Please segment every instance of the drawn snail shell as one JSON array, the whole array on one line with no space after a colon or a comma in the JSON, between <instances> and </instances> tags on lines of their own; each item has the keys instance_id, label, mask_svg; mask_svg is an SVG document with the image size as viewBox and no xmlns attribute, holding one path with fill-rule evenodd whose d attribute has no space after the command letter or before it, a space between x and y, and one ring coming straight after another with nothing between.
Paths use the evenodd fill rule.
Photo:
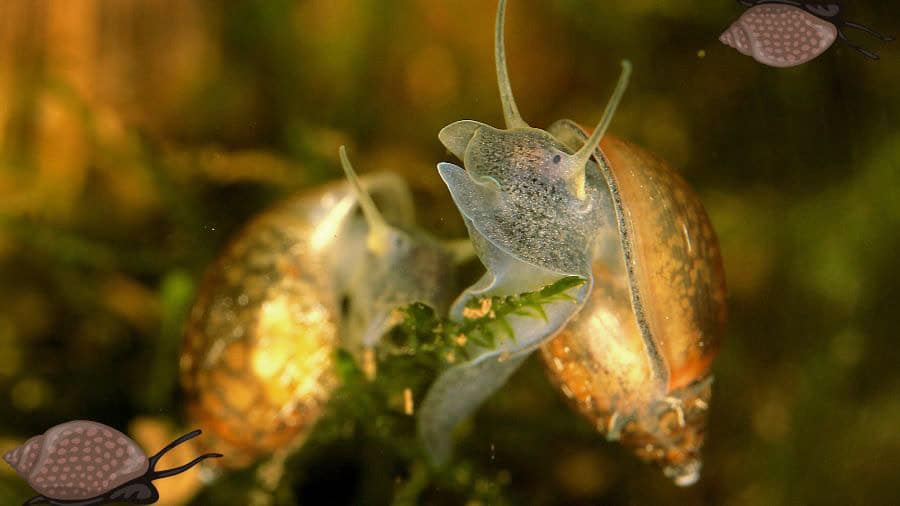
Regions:
<instances>
[{"instance_id":1,"label":"drawn snail shell","mask_svg":"<svg viewBox=\"0 0 900 506\"><path fill-rule=\"evenodd\" d=\"M404 182L392 174L378 174L358 180L342 148L341 157L348 180L308 191L254 218L234 239L207 272L189 318L181 360L181 381L187 396L189 418L217 439L216 446L236 456L225 464L237 468L300 440L319 416L336 383L332 360L336 346L344 346L361 356L392 326L391 313L395 308L419 301L445 311L450 299L454 252L448 247L414 228L412 198Z\"/></svg>"},{"instance_id":2,"label":"drawn snail shell","mask_svg":"<svg viewBox=\"0 0 900 506\"><path fill-rule=\"evenodd\" d=\"M790 0L739 0L741 4L751 7L720 36L720 41L763 64L775 67L791 67L805 63L817 57L829 48L838 38L847 45L870 59L879 60L877 55L850 42L841 29L845 27L861 30L883 41L894 40L862 25L842 19L840 6L834 3L826 4L813 4Z\"/></svg>"},{"instance_id":3,"label":"drawn snail shell","mask_svg":"<svg viewBox=\"0 0 900 506\"><path fill-rule=\"evenodd\" d=\"M43 434L30 438L25 444L6 453L3 458L39 494L23 504L82 505L95 505L113 502L126 502L136 504L152 504L160 498L152 481L180 474L207 458L223 457L218 453L204 454L177 468L158 471L154 467L164 454L180 444L199 435L201 431L195 430L173 441L149 459L137 444L121 432L98 422L79 420L68 422L52 427Z\"/></svg>"},{"instance_id":4,"label":"drawn snail shell","mask_svg":"<svg viewBox=\"0 0 900 506\"><path fill-rule=\"evenodd\" d=\"M610 437L618 437L646 459L657 461L681 485L696 480L708 392L709 364L715 354L725 318L724 276L716 238L700 203L681 178L664 163L625 141L603 136L627 84L631 64L623 61L623 73L600 123L590 136L570 120L559 120L546 131L530 127L518 113L507 74L503 36L505 0L499 0L495 38L497 75L507 129L498 129L476 121L462 120L445 127L438 136L448 150L463 161L465 168L444 162L437 167L464 219L478 255L488 271L453 304L451 318L461 319L463 306L475 298L534 292L564 276L579 276L585 283L570 290L571 299L545 305L546 320L516 315L509 319L516 340L503 340L495 350L472 347L467 351L472 360L450 367L439 376L420 409L419 429L424 445L438 465L450 457L452 428L499 388L533 350L542 347L551 375L564 393ZM676 413L676 426L670 424L670 410Z\"/></svg>"}]
</instances>

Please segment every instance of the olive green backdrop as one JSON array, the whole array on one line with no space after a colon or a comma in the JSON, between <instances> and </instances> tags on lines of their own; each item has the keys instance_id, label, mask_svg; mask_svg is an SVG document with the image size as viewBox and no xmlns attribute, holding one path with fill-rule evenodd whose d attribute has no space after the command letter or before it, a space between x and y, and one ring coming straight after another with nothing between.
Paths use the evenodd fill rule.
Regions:
<instances>
[{"instance_id":1,"label":"olive green backdrop","mask_svg":"<svg viewBox=\"0 0 900 506\"><path fill-rule=\"evenodd\" d=\"M200 274L238 225L276 200L312 184L341 177L336 148L347 143L359 172L394 169L414 186L422 222L446 237L463 237L465 230L434 165L450 158L436 139L439 128L464 117L501 125L493 65L492 32L495 3L481 0L121 1L78 0L63 2L13 1L0 4L0 450L65 420L90 417L121 429L163 434L140 440L149 452L184 423L176 375L182 325ZM728 332L714 369L716 376L703 479L691 489L676 489L659 472L597 436L587 423L568 410L533 358L463 431L462 456L471 466L446 479L472 481L468 494L429 483L417 495L422 504L459 504L491 497L513 504L626 504L831 505L900 503L900 388L897 303L900 292L900 43L882 43L854 30L848 35L883 57L877 64L838 44L814 61L794 69L770 69L718 42L717 37L744 9L730 0L510 0L507 34L511 78L521 112L536 127L565 116L590 126L600 117L624 57L634 62L634 77L610 131L642 145L671 162L701 195L721 241L730 290ZM357 436L313 449L290 461L282 495L313 504L388 504L409 475L408 463ZM845 1L846 18L900 36L900 7L895 2ZM219 482L193 499L194 504L246 503L249 473L238 473ZM0 466L0 503L13 505L32 493L5 465Z\"/></svg>"}]
</instances>

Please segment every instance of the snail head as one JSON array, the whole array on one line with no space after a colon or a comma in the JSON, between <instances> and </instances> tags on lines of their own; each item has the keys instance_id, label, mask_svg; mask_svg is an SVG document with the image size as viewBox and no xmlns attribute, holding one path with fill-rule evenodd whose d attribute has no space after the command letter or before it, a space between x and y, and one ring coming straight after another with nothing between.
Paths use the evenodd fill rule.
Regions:
<instances>
[{"instance_id":1,"label":"snail head","mask_svg":"<svg viewBox=\"0 0 900 506\"><path fill-rule=\"evenodd\" d=\"M587 142L576 152L570 151L546 131L530 127L519 114L511 89L505 57L504 28L506 0L499 0L495 30L495 59L499 91L507 129L497 129L476 121L464 120L453 123L440 131L439 138L449 151L460 159L474 182L483 185L491 184L502 192L515 185L515 181L524 178L538 178L552 184L558 180L564 181L570 193L580 200L585 200L585 172L587 164L597 148L626 89L632 66L627 60L622 62L622 73L613 95L600 122Z\"/></svg>"},{"instance_id":2,"label":"snail head","mask_svg":"<svg viewBox=\"0 0 900 506\"><path fill-rule=\"evenodd\" d=\"M391 316L396 308L419 302L426 304L439 311L444 311L449 303L446 287L450 285L450 274L455 264L465 260L471 253L457 247L448 245L413 229L389 223L378 209L372 197L364 187L348 158L345 146L340 146L340 158L345 174L352 187L367 226L365 260L353 278L348 295L350 319L355 321L353 327L361 329L362 335L353 337L350 341L355 343L360 339L366 347L374 346L383 334L392 327Z\"/></svg>"}]
</instances>

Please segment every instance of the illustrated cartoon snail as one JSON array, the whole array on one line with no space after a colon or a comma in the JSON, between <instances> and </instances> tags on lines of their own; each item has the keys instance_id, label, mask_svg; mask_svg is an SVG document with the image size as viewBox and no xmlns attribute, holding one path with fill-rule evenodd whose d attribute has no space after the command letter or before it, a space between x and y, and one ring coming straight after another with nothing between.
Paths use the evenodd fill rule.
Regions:
<instances>
[{"instance_id":1,"label":"illustrated cartoon snail","mask_svg":"<svg viewBox=\"0 0 900 506\"><path fill-rule=\"evenodd\" d=\"M503 340L494 350L469 344L469 361L449 367L435 382L420 409L419 430L424 445L438 465L450 454L452 428L499 388L533 350L541 347L551 376L568 399L610 439L619 439L644 459L656 462L681 486L698 479L710 380L710 362L716 353L725 320L724 274L716 238L698 198L668 165L627 141L603 136L627 84L631 66L624 61L622 76L597 128L590 135L570 120L559 120L546 131L531 127L520 117L507 76L503 33L506 0L499 0L495 33L496 68L506 130L464 119L442 129L439 140L465 164L439 163L438 169L462 215L477 253L488 272L454 302L450 318L463 319L463 308L474 299L536 291L566 276L577 276L585 282L569 291L570 298L545 305L546 319L515 315L508 320L516 338Z\"/></svg>"},{"instance_id":2,"label":"illustrated cartoon snail","mask_svg":"<svg viewBox=\"0 0 900 506\"><path fill-rule=\"evenodd\" d=\"M817 57L829 48L838 38L847 45L872 60L879 60L877 55L849 41L842 29L846 27L861 30L883 41L893 41L892 37L885 36L865 26L843 19L840 6L835 3L819 4L788 0L738 0L742 5L751 7L720 36L720 41L763 64L775 67L788 67L800 65Z\"/></svg>"},{"instance_id":3,"label":"illustrated cartoon snail","mask_svg":"<svg viewBox=\"0 0 900 506\"><path fill-rule=\"evenodd\" d=\"M412 198L402 179L387 172L358 179L342 146L340 155L348 180L308 191L256 217L240 232L206 274L189 319L180 363L182 384L186 392L190 419L218 439L215 446L234 456L225 464L237 468L300 440L317 419L336 384L331 356L339 345L363 356L393 324L390 314L397 308L418 301L445 312L451 298L455 250L414 228Z\"/></svg>"},{"instance_id":4,"label":"illustrated cartoon snail","mask_svg":"<svg viewBox=\"0 0 900 506\"><path fill-rule=\"evenodd\" d=\"M121 432L98 422L79 420L68 422L52 427L43 434L30 438L25 444L8 452L3 457L40 495L26 501L24 505L41 504L76 506L98 505L114 502L124 502L136 504L153 504L159 499L159 494L152 481L176 475L186 471L205 459L223 457L218 453L204 454L179 467L157 471L155 466L163 455L177 446L201 434L200 429L183 435L166 446L149 459L137 444Z\"/></svg>"}]
</instances>

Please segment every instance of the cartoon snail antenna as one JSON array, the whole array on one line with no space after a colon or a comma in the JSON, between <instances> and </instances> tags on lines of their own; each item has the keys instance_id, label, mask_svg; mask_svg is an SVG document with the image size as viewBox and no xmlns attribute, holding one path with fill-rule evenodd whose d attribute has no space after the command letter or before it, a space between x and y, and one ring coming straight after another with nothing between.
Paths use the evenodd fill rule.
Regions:
<instances>
[{"instance_id":1,"label":"cartoon snail antenna","mask_svg":"<svg viewBox=\"0 0 900 506\"><path fill-rule=\"evenodd\" d=\"M506 125L508 129L520 128L528 128L529 126L522 118L516 105L511 86L508 73L505 52L504 31L506 0L499 0L495 29L495 61L499 91L505 119Z\"/></svg>"},{"instance_id":2,"label":"cartoon snail antenna","mask_svg":"<svg viewBox=\"0 0 900 506\"><path fill-rule=\"evenodd\" d=\"M383 252L388 240L388 236L390 228L383 216L378 209L370 195L363 187L359 178L352 166L347 155L345 146L341 145L339 151L341 163L347 178L351 184L367 223L369 227L369 231L367 239L367 247L373 252L377 254Z\"/></svg>"},{"instance_id":3,"label":"cartoon snail antenna","mask_svg":"<svg viewBox=\"0 0 900 506\"><path fill-rule=\"evenodd\" d=\"M894 40L894 37L884 35L870 28L855 22L843 21L838 26L837 32L840 39L844 44L860 53L861 54L873 60L877 60L881 59L878 55L850 41L841 28L845 27L852 28L862 31L884 42L890 42Z\"/></svg>"},{"instance_id":4,"label":"cartoon snail antenna","mask_svg":"<svg viewBox=\"0 0 900 506\"><path fill-rule=\"evenodd\" d=\"M181 444L200 435L202 431L198 429L184 435L171 442L154 455L148 459L149 463L148 470L149 478L151 481L183 473L202 461L208 458L220 458L224 456L219 453L210 453L204 454L181 466L174 468L160 471L156 471L155 467L159 460L169 451Z\"/></svg>"},{"instance_id":5,"label":"cartoon snail antenna","mask_svg":"<svg viewBox=\"0 0 900 506\"><path fill-rule=\"evenodd\" d=\"M612 120L616 110L628 86L632 69L631 61L624 59L621 63L622 69L617 84L611 97L608 102L600 121L590 137L580 149L572 155L572 165L575 169L574 189L576 196L580 199L585 199L585 178L586 164L597 148Z\"/></svg>"}]
</instances>

